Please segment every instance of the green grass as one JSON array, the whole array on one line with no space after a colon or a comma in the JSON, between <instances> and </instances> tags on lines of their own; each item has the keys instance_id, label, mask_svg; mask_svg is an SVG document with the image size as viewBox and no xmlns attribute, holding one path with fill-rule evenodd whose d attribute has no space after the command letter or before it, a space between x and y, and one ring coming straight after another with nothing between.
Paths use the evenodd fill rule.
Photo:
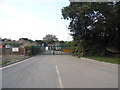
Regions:
<instances>
[{"instance_id":1,"label":"green grass","mask_svg":"<svg viewBox=\"0 0 120 90\"><path fill-rule=\"evenodd\" d=\"M1 63L0 61L0 65L3 65L9 63L9 61L2 61Z\"/></svg>"},{"instance_id":2,"label":"green grass","mask_svg":"<svg viewBox=\"0 0 120 90\"><path fill-rule=\"evenodd\" d=\"M109 57L105 57L95 56L88 56L84 58L88 58L100 61L107 62L115 64L120 64L120 58Z\"/></svg>"},{"instance_id":3,"label":"green grass","mask_svg":"<svg viewBox=\"0 0 120 90\"><path fill-rule=\"evenodd\" d=\"M3 65L9 63L11 61L2 61L1 60L0 65Z\"/></svg>"}]
</instances>

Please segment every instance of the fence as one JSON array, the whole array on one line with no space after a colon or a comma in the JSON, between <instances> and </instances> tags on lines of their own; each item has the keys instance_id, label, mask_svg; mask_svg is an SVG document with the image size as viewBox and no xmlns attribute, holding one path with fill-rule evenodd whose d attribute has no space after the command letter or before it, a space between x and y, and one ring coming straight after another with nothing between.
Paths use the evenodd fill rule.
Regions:
<instances>
[{"instance_id":1,"label":"fence","mask_svg":"<svg viewBox=\"0 0 120 90\"><path fill-rule=\"evenodd\" d=\"M25 49L23 48L19 48L19 51L17 52L13 52L12 50L11 54L14 55L25 55Z\"/></svg>"},{"instance_id":2,"label":"fence","mask_svg":"<svg viewBox=\"0 0 120 90\"><path fill-rule=\"evenodd\" d=\"M44 51L43 55L44 54L47 55L51 55L55 54L56 55L66 55L71 53L71 51L69 49L60 47L53 47L55 48L51 47L47 47L47 51L46 49L44 50L42 50L42 47L32 47L30 48L18 48L18 51L13 51L12 48L0 48L0 55L26 55L30 56L31 55L35 55L43 52Z\"/></svg>"},{"instance_id":3,"label":"fence","mask_svg":"<svg viewBox=\"0 0 120 90\"><path fill-rule=\"evenodd\" d=\"M69 47L57 46L49 46L45 47L45 49L43 55L67 55L71 53L71 51L67 48Z\"/></svg>"},{"instance_id":4,"label":"fence","mask_svg":"<svg viewBox=\"0 0 120 90\"><path fill-rule=\"evenodd\" d=\"M12 51L11 48L2 48L2 55L10 55Z\"/></svg>"},{"instance_id":5,"label":"fence","mask_svg":"<svg viewBox=\"0 0 120 90\"><path fill-rule=\"evenodd\" d=\"M5 55L25 55L25 49L23 48L18 48L18 51L15 52L15 50L13 53L12 48L0 48L1 50L0 49L0 54Z\"/></svg>"}]
</instances>

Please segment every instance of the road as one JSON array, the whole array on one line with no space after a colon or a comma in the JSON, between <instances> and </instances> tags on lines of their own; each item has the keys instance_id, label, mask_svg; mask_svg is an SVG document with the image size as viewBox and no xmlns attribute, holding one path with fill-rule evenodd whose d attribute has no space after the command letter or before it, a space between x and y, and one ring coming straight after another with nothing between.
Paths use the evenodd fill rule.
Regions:
<instances>
[{"instance_id":1,"label":"road","mask_svg":"<svg viewBox=\"0 0 120 90\"><path fill-rule=\"evenodd\" d=\"M2 74L3 78L2 83L3 88L118 88L118 66L116 65L105 63L97 62L93 60L86 60L75 57L68 55L40 55L33 57L26 61L22 63L20 63L4 69L2 70Z\"/></svg>"}]
</instances>

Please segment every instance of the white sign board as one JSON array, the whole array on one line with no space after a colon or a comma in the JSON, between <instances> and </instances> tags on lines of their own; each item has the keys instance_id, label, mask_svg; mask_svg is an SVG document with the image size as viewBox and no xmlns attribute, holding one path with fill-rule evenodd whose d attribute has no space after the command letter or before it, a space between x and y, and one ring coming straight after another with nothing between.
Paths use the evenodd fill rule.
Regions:
<instances>
[{"instance_id":1,"label":"white sign board","mask_svg":"<svg viewBox=\"0 0 120 90\"><path fill-rule=\"evenodd\" d=\"M45 50L48 50L48 47L46 47Z\"/></svg>"},{"instance_id":2,"label":"white sign board","mask_svg":"<svg viewBox=\"0 0 120 90\"><path fill-rule=\"evenodd\" d=\"M19 48L12 48L12 52L19 52Z\"/></svg>"}]
</instances>

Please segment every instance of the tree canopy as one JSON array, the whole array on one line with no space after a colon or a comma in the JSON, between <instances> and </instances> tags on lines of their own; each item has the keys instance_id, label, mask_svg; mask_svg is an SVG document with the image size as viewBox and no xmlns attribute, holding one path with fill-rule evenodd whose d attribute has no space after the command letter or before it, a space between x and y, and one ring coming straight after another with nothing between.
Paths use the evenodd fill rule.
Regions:
<instances>
[{"instance_id":1,"label":"tree canopy","mask_svg":"<svg viewBox=\"0 0 120 90\"><path fill-rule=\"evenodd\" d=\"M73 39L76 43L78 47L81 43L81 45L83 49L83 51L91 51L101 53L101 52L105 54L106 54L106 50L112 52L120 52L120 16L120 2L71 2L69 6L64 7L62 10L63 19L71 20L68 28L70 30L72 37L73 35Z\"/></svg>"},{"instance_id":2,"label":"tree canopy","mask_svg":"<svg viewBox=\"0 0 120 90\"><path fill-rule=\"evenodd\" d=\"M58 41L58 39L55 35L47 34L43 39L43 41L47 44L51 44Z\"/></svg>"}]
</instances>

